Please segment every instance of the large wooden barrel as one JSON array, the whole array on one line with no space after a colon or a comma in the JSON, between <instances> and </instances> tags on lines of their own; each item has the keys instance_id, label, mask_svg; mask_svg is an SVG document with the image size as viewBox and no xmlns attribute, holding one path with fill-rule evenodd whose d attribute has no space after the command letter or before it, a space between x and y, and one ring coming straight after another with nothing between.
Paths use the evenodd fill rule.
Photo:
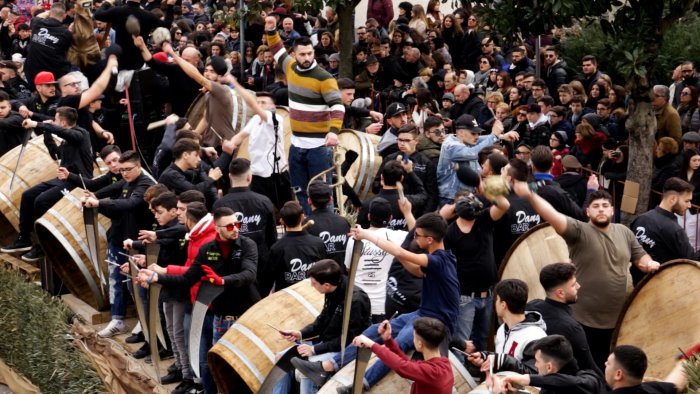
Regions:
<instances>
[{"instance_id":1,"label":"large wooden barrel","mask_svg":"<svg viewBox=\"0 0 700 394\"><path fill-rule=\"evenodd\" d=\"M238 94L235 89L231 89L232 100L233 104L232 122L233 128L236 133L242 129L248 121L254 114L253 110L246 103ZM200 94L190 106L186 114L187 119L194 129L196 128L206 111L206 103L205 94ZM208 127L203 134L202 142L206 145L211 146L216 146L221 143L220 139L212 129ZM223 131L217 130L220 136L225 139L230 139L233 135L222 135ZM256 93L250 92L254 95Z\"/></svg>"},{"instance_id":2,"label":"large wooden barrel","mask_svg":"<svg viewBox=\"0 0 700 394\"><path fill-rule=\"evenodd\" d=\"M289 342L282 338L278 332L266 324L282 329L300 329L314 321L323 307L324 296L312 287L309 279L307 279L264 298L242 315L217 344L207 353L209 366L220 393L233 393L238 382L242 379L252 392L257 392L265 378L274 366L276 354L290 346Z\"/></svg>"},{"instance_id":3,"label":"large wooden barrel","mask_svg":"<svg viewBox=\"0 0 700 394\"><path fill-rule=\"evenodd\" d=\"M83 195L83 189L75 188L70 194L65 196L35 222L35 232L45 253L46 257L52 264L53 268L71 293L100 311L109 308L109 294L105 291L108 278L102 278L101 269L93 266L88 247L80 199ZM110 220L103 215L99 215L99 245L100 255L98 260L99 264L105 264L107 246L106 239L106 231L110 226Z\"/></svg>"},{"instance_id":4,"label":"large wooden barrel","mask_svg":"<svg viewBox=\"0 0 700 394\"><path fill-rule=\"evenodd\" d=\"M659 271L651 275L647 275L637 286L628 298L620 314L612 340L613 345L634 345L644 349L648 359L647 378L663 379L674 368L679 349L685 350L700 341L700 262L685 260L673 260L662 265Z\"/></svg>"},{"instance_id":5,"label":"large wooden barrel","mask_svg":"<svg viewBox=\"0 0 700 394\"><path fill-rule=\"evenodd\" d=\"M507 253L503 261L499 275L500 279L519 279L525 281L529 288L528 300L537 299L544 299L546 295L539 281L539 274L542 268L546 265L558 262L570 262L567 244L563 238L557 234L548 223L541 223L531 229L516 240Z\"/></svg>"},{"instance_id":6,"label":"large wooden barrel","mask_svg":"<svg viewBox=\"0 0 700 394\"><path fill-rule=\"evenodd\" d=\"M284 139L284 152L279 152L280 155L284 155L285 158L288 158L291 145L291 138L292 136L290 123L289 118L289 111L287 107L281 106L276 106L276 113L284 120L279 124L280 130L279 129L280 134ZM245 158L250 159L248 150L249 138L246 138L243 142L238 149L237 157L241 157Z\"/></svg>"},{"instance_id":7,"label":"large wooden barrel","mask_svg":"<svg viewBox=\"0 0 700 394\"><path fill-rule=\"evenodd\" d=\"M350 168L345 178L361 200L372 194L371 189L372 183L382 163L382 158L377 149L377 145L380 140L379 136L374 135L349 129L342 129L338 135L340 150L350 150L354 151L358 154L358 158Z\"/></svg>"},{"instance_id":8,"label":"large wooden barrel","mask_svg":"<svg viewBox=\"0 0 700 394\"><path fill-rule=\"evenodd\" d=\"M401 393L408 393L410 390L411 382L392 371L371 388L368 393L375 393L379 394L392 393L396 394ZM352 361L335 374L319 391L318 394L335 394L337 387L352 385L355 368L355 361ZM463 365L460 364L459 360L450 353L450 358L454 379L453 392L460 393L465 393L474 388L472 378L466 376L467 372ZM368 364L368 368L380 359L373 354Z\"/></svg>"},{"instance_id":9,"label":"large wooden barrel","mask_svg":"<svg viewBox=\"0 0 700 394\"><path fill-rule=\"evenodd\" d=\"M10 193L10 184L16 165L21 146L15 147L0 158L0 210L3 214L0 218L0 238L12 238L18 230L19 220L19 210L22 193L31 187L56 177L57 164L50 156L44 144L43 135L32 139L28 143L22 157Z\"/></svg>"}]
</instances>

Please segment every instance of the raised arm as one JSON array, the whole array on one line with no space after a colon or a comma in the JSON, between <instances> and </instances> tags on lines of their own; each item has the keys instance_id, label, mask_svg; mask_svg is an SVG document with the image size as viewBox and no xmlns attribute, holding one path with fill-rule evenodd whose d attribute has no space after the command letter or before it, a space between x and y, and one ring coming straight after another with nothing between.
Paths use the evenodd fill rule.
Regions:
<instances>
[{"instance_id":1,"label":"raised arm","mask_svg":"<svg viewBox=\"0 0 700 394\"><path fill-rule=\"evenodd\" d=\"M424 267L428 267L428 256L425 254L418 254L410 252L391 242L357 225L356 228L351 230L350 234L356 241L365 239L375 243L376 246L398 259L403 263L406 262L417 266ZM413 269L409 271L413 273Z\"/></svg>"},{"instance_id":2,"label":"raised arm","mask_svg":"<svg viewBox=\"0 0 700 394\"><path fill-rule=\"evenodd\" d=\"M520 197L527 199L538 214L555 229L556 232L561 235L567 230L567 220L565 215L557 211L545 200L532 191L528 183L521 181L513 180L513 191Z\"/></svg>"},{"instance_id":3,"label":"raised arm","mask_svg":"<svg viewBox=\"0 0 700 394\"><path fill-rule=\"evenodd\" d=\"M142 57L145 62L149 62L152 58L152 55L148 49L144 41L143 37L139 36L133 36L134 45L140 50L141 54Z\"/></svg>"},{"instance_id":4,"label":"raised arm","mask_svg":"<svg viewBox=\"0 0 700 394\"><path fill-rule=\"evenodd\" d=\"M164 42L162 46L164 52L172 57L180 67L188 76L194 80L208 91L210 91L212 82L207 79L198 71L196 67L183 59L174 51L170 43Z\"/></svg>"},{"instance_id":5,"label":"raised arm","mask_svg":"<svg viewBox=\"0 0 700 394\"><path fill-rule=\"evenodd\" d=\"M256 96L246 89L240 85L236 79L230 74L226 74L224 81L233 84L236 91L253 110L255 113L259 115L262 121L266 122L267 120L268 112L261 107L257 102Z\"/></svg>"},{"instance_id":6,"label":"raised arm","mask_svg":"<svg viewBox=\"0 0 700 394\"><path fill-rule=\"evenodd\" d=\"M79 105L79 108L84 108L101 96L110 82L112 70L118 66L117 56L113 54L109 56L106 66L100 75L88 89L82 93Z\"/></svg>"}]
</instances>

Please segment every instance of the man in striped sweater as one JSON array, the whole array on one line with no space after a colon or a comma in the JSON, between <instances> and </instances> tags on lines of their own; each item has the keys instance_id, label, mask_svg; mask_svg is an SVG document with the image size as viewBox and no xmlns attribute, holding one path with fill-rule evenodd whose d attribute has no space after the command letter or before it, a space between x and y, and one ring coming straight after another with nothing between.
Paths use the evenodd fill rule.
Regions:
<instances>
[{"instance_id":1,"label":"man in striped sweater","mask_svg":"<svg viewBox=\"0 0 700 394\"><path fill-rule=\"evenodd\" d=\"M337 132L341 128L345 110L341 98L336 79L318 65L314 58L314 48L307 36L296 39L293 45L293 57L288 54L276 28L275 17L266 17L265 22L265 29L267 33L267 41L276 61L287 76L289 95L289 114L292 132L292 144L289 154L289 166L292 186L307 216L312 212L307 203L306 187L310 179L315 175L330 167L332 154L330 148L338 144Z\"/></svg>"}]
</instances>

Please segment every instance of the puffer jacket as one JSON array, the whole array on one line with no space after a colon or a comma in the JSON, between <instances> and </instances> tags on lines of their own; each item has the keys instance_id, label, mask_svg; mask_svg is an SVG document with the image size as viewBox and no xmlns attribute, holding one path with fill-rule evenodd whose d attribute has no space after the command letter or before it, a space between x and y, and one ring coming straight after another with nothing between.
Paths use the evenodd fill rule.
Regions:
<instances>
[{"instance_id":1,"label":"puffer jacket","mask_svg":"<svg viewBox=\"0 0 700 394\"><path fill-rule=\"evenodd\" d=\"M498 328L495 341L495 353L494 372L501 371L514 371L522 374L533 373L537 373L534 363L535 361L533 347L537 340L546 336L546 324L539 312L529 311L525 311L525 320L509 328L504 323Z\"/></svg>"}]
</instances>

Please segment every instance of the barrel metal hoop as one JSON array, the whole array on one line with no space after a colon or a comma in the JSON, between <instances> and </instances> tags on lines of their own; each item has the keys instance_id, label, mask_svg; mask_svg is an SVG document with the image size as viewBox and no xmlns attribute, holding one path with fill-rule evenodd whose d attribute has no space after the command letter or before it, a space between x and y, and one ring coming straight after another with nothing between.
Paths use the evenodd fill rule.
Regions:
<instances>
[{"instance_id":1,"label":"barrel metal hoop","mask_svg":"<svg viewBox=\"0 0 700 394\"><path fill-rule=\"evenodd\" d=\"M88 285L95 297L100 310L106 306L104 296L99 290L97 284L85 265L74 250L66 248L67 253L68 253L77 265ZM63 245L70 245L69 241L62 235L54 225L44 218L41 218L36 221L35 225L41 225L51 232L54 237Z\"/></svg>"},{"instance_id":2,"label":"barrel metal hoop","mask_svg":"<svg viewBox=\"0 0 700 394\"><path fill-rule=\"evenodd\" d=\"M364 186L363 196L362 199L366 198L370 191L374 180L373 177L376 173L375 168L376 154L376 149L368 134L360 134L363 136L366 143L369 162L367 166L368 172L367 177L367 181Z\"/></svg>"},{"instance_id":3,"label":"barrel metal hoop","mask_svg":"<svg viewBox=\"0 0 700 394\"><path fill-rule=\"evenodd\" d=\"M368 150L365 139L363 134L355 131L354 134L360 142L360 149L361 151L359 165L359 172L357 177L355 181L355 192L359 194L358 196L361 200L365 200L366 194L362 190L362 184L367 172L365 168L366 164L365 159L368 154Z\"/></svg>"},{"instance_id":4,"label":"barrel metal hoop","mask_svg":"<svg viewBox=\"0 0 700 394\"><path fill-rule=\"evenodd\" d=\"M459 360L452 352L453 351L448 350L448 358L452 367L457 370L470 387L471 390L477 387L477 383L475 382L473 378L468 372L464 366Z\"/></svg>"},{"instance_id":5,"label":"barrel metal hoop","mask_svg":"<svg viewBox=\"0 0 700 394\"><path fill-rule=\"evenodd\" d=\"M86 256L92 256L87 245L83 240L82 236L78 232L64 216L53 208L51 208L46 212L56 218L74 238L85 255ZM97 273L97 267L95 267Z\"/></svg>"},{"instance_id":6,"label":"barrel metal hoop","mask_svg":"<svg viewBox=\"0 0 700 394\"><path fill-rule=\"evenodd\" d=\"M317 316L321 313L312 305L302 296L297 292L296 291L291 289L292 288L286 288L282 290L290 295L294 298L301 304L314 316Z\"/></svg>"},{"instance_id":7,"label":"barrel metal hoop","mask_svg":"<svg viewBox=\"0 0 700 394\"><path fill-rule=\"evenodd\" d=\"M241 350L229 341L222 337L217 343L225 347L237 356L241 361L253 374L258 380L262 384L264 377L254 364L251 361Z\"/></svg>"},{"instance_id":8,"label":"barrel metal hoop","mask_svg":"<svg viewBox=\"0 0 700 394\"><path fill-rule=\"evenodd\" d=\"M266 343L261 340L258 336L245 326L239 323L233 325L232 327L241 333L258 347L269 360L273 365L275 362L275 355L269 348Z\"/></svg>"}]
</instances>

